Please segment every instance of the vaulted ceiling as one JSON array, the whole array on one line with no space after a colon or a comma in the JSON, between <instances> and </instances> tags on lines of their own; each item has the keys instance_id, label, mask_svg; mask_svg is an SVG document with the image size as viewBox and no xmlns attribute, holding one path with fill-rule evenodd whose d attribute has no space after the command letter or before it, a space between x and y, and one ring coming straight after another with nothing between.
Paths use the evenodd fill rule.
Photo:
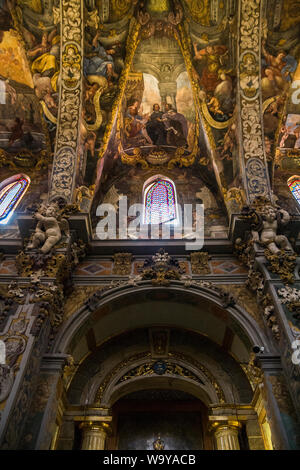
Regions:
<instances>
[{"instance_id":1,"label":"vaulted ceiling","mask_svg":"<svg viewBox=\"0 0 300 470\"><path fill-rule=\"evenodd\" d=\"M299 172L300 137L299 66L300 49L299 40L300 16L296 0L271 0L248 2L244 0L181 0L149 1L105 0L1 0L0 5L0 37L1 91L0 110L1 164L4 177L26 169L34 182L27 196L27 205L41 197L72 202L82 186L97 203L113 188L118 193L127 190L137 198L144 180L158 172L183 183L182 193L187 194L189 182L195 177L195 186L206 189L216 208L229 216L259 195L272 198L272 190L283 206L294 211L295 207L286 184L287 178ZM137 187L128 187L128 172Z\"/></svg>"}]
</instances>

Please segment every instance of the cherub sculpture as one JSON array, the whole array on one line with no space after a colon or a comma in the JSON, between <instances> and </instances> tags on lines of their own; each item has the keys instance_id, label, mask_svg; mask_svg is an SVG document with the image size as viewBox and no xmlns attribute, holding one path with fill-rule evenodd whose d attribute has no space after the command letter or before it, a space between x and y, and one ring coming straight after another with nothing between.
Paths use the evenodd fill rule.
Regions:
<instances>
[{"instance_id":1,"label":"cherub sculpture","mask_svg":"<svg viewBox=\"0 0 300 470\"><path fill-rule=\"evenodd\" d=\"M60 218L58 213L59 209L57 203L51 203L46 206L44 205L41 206L39 211L35 215L35 217L38 221L32 240L26 248L31 249L37 248L41 245L40 251L44 254L49 253L52 248L61 240L62 236L62 231L69 235L69 228L67 220L63 218ZM41 212L45 213L43 216Z\"/></svg>"},{"instance_id":2,"label":"cherub sculpture","mask_svg":"<svg viewBox=\"0 0 300 470\"><path fill-rule=\"evenodd\" d=\"M279 234L277 233L280 225L284 225L288 223L290 219L288 212L283 209L279 209L269 204L263 207L259 212L259 216L260 221L259 226L252 231L252 239L257 242L266 247L274 254L278 253L281 249L294 252L289 241L285 235Z\"/></svg>"}]
</instances>

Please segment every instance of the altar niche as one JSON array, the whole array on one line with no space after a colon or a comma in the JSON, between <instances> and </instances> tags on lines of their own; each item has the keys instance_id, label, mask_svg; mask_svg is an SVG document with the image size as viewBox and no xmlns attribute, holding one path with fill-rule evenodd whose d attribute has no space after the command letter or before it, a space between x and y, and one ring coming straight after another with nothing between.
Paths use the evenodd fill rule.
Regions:
<instances>
[{"instance_id":1,"label":"altar niche","mask_svg":"<svg viewBox=\"0 0 300 470\"><path fill-rule=\"evenodd\" d=\"M132 393L119 400L113 407L113 423L112 435L107 443L108 449L123 450L196 450L213 449L213 442L207 431L208 423L207 410L201 401L189 394L178 390L151 389Z\"/></svg>"}]
</instances>

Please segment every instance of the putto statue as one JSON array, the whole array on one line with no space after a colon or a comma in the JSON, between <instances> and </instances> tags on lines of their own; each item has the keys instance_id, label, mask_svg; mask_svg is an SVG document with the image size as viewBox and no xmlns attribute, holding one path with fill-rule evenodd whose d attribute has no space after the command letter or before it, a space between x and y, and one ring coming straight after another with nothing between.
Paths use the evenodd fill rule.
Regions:
<instances>
[{"instance_id":1,"label":"putto statue","mask_svg":"<svg viewBox=\"0 0 300 470\"><path fill-rule=\"evenodd\" d=\"M276 254L281 250L285 250L293 252L293 249L289 241L286 236L282 234L278 234L280 227L287 224L290 220L290 216L286 210L275 207L270 204L268 204L254 210L258 217L257 222L258 220L257 226L251 231L252 235L252 240L260 244L269 249L271 253Z\"/></svg>"},{"instance_id":2,"label":"putto statue","mask_svg":"<svg viewBox=\"0 0 300 470\"><path fill-rule=\"evenodd\" d=\"M59 215L59 206L55 203L51 203L47 205L42 204L37 213L35 213L35 217L38 221L36 228L31 241L28 245L26 249L35 249L41 246L40 250L43 254L47 254L62 238L62 232L69 234L69 226L67 220Z\"/></svg>"}]
</instances>

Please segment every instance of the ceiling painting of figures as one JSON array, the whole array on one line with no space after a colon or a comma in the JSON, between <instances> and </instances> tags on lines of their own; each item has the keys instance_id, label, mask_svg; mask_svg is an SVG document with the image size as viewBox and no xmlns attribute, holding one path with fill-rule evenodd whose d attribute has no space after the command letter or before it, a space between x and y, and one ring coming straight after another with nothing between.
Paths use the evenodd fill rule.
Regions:
<instances>
[{"instance_id":1,"label":"ceiling painting of figures","mask_svg":"<svg viewBox=\"0 0 300 470\"><path fill-rule=\"evenodd\" d=\"M299 172L300 140L300 102L299 98L300 78L300 48L299 41L300 29L299 12L295 0L288 0L284 2L279 2L268 0L268 11L275 11L271 16L266 13L262 42L261 94L263 105L264 139L266 156L268 161L269 173L274 192L280 203L289 210L296 210L296 204L288 188L287 182L288 178Z\"/></svg>"},{"instance_id":2,"label":"ceiling painting of figures","mask_svg":"<svg viewBox=\"0 0 300 470\"><path fill-rule=\"evenodd\" d=\"M49 129L43 115L43 110L41 103L45 96L40 96L34 67L35 53L31 58L30 53L36 46L41 29L41 23L36 22L36 27L32 33L32 22L27 24L26 19L28 14L33 15L42 15L42 3L38 1L32 1L20 2L12 0L3 0L0 4L0 163L2 180L18 173L24 173L29 176L31 183L29 189L21 203L21 207L29 207L34 201L38 201L41 195L47 196L51 171L52 152ZM54 144L55 132L52 137ZM41 73L37 74L41 78Z\"/></svg>"}]
</instances>

